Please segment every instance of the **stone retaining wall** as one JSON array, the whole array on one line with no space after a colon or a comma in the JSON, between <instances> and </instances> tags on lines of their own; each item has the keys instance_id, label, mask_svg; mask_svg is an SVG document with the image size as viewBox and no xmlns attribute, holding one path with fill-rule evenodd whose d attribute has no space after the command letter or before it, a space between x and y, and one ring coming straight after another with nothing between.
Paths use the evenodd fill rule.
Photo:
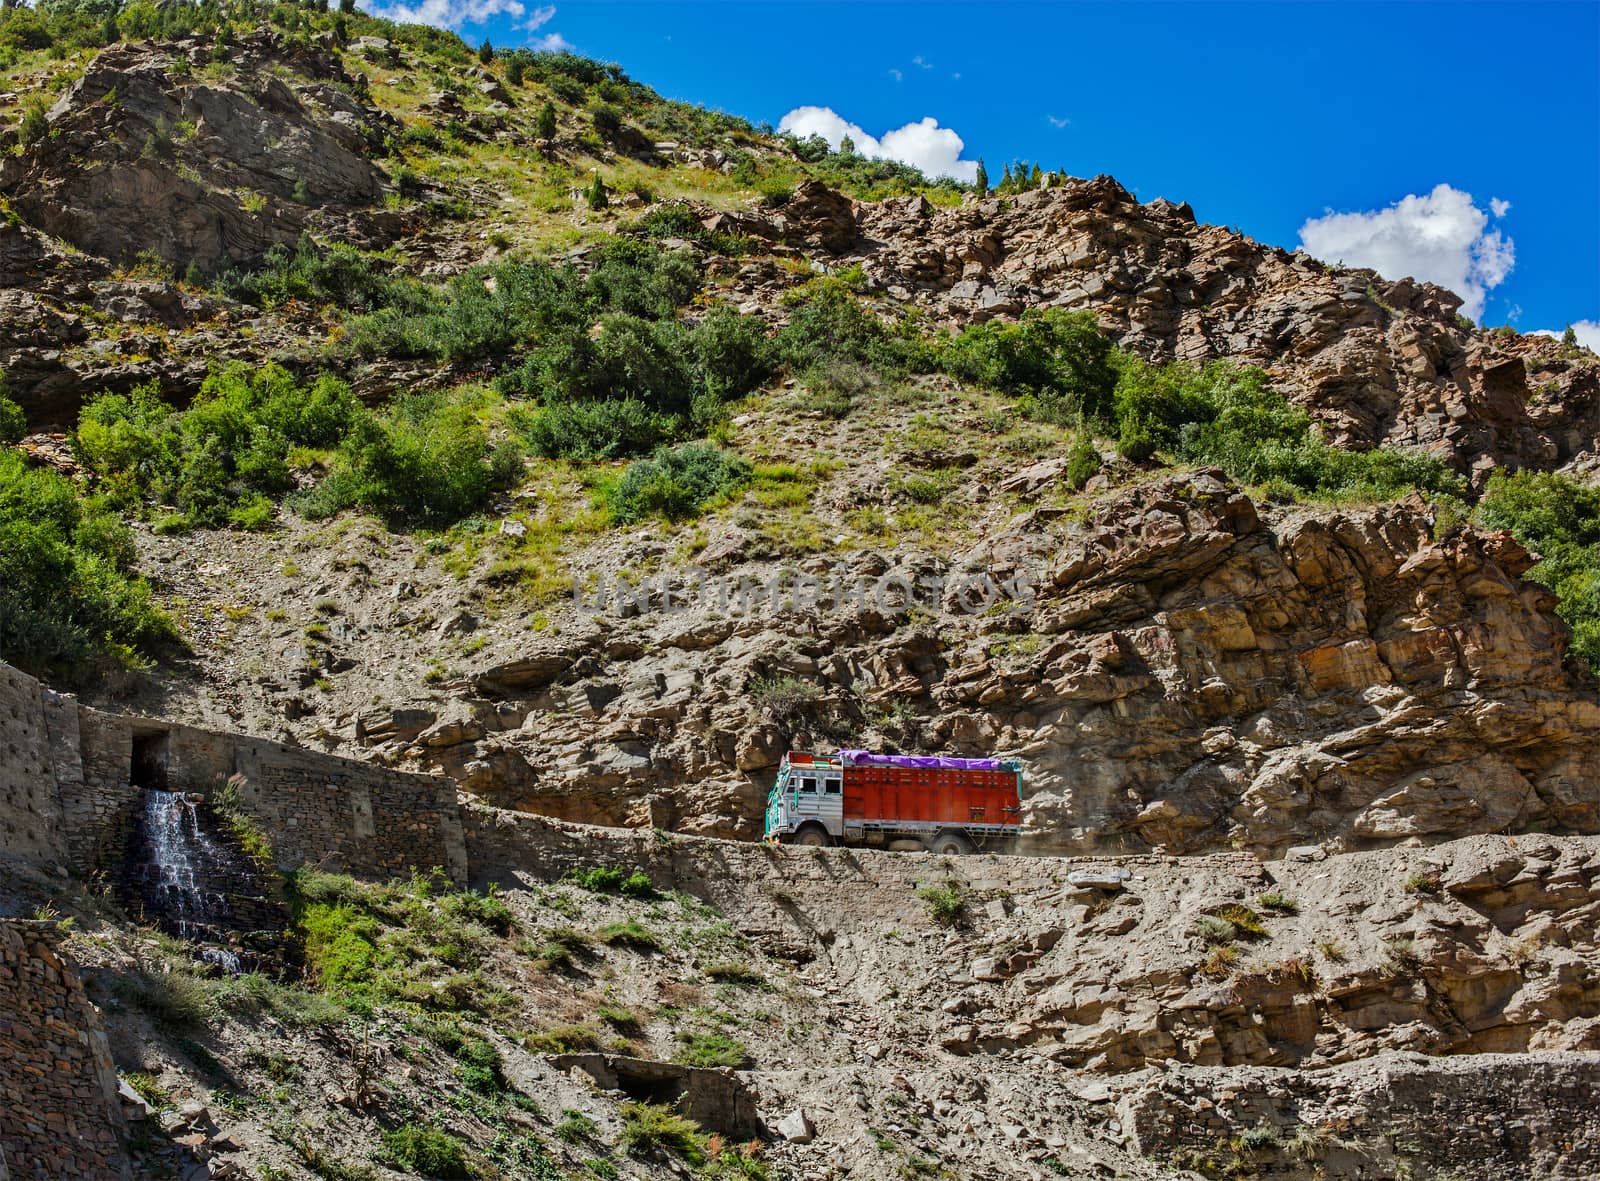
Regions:
<instances>
[{"instance_id":1,"label":"stone retaining wall","mask_svg":"<svg viewBox=\"0 0 1600 1181\"><path fill-rule=\"evenodd\" d=\"M47 866L62 865L83 877L118 865L146 786L210 793L235 774L241 776L240 804L268 836L280 869L307 865L379 878L438 866L464 882L467 870L453 781L443 777L410 774L262 739L89 709L8 666L0 663L0 854Z\"/></svg>"},{"instance_id":2,"label":"stone retaining wall","mask_svg":"<svg viewBox=\"0 0 1600 1181\"><path fill-rule=\"evenodd\" d=\"M1477 1054L1449 1057L1391 1053L1321 1071L1177 1066L1148 1078L1133 1077L1117 1109L1135 1151L1190 1163L1189 1152L1223 1170L1241 1161L1259 1178L1302 1177L1312 1167L1332 1176L1428 1176L1475 1181L1578 1181L1600 1176L1600 1108L1593 1099L1600 1086L1600 1052L1557 1052L1534 1055ZM1256 1148L1238 1138L1254 1130Z\"/></svg>"},{"instance_id":3,"label":"stone retaining wall","mask_svg":"<svg viewBox=\"0 0 1600 1181\"><path fill-rule=\"evenodd\" d=\"M0 919L0 1180L38 1181L125 1181L132 1176L123 1138L117 1079L98 1011L88 1000L79 976L60 953L61 933L55 923Z\"/></svg>"}]
</instances>

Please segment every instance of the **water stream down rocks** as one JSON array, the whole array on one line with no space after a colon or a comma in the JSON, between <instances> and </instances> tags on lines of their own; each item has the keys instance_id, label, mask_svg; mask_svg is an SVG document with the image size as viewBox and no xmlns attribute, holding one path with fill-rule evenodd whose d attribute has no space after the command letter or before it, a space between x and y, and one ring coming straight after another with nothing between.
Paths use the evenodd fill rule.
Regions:
<instances>
[{"instance_id":1,"label":"water stream down rocks","mask_svg":"<svg viewBox=\"0 0 1600 1181\"><path fill-rule=\"evenodd\" d=\"M281 904L274 900L253 861L237 848L202 797L197 794L147 788L134 825L123 885L128 902L163 930L194 943L199 959L232 973L255 969L274 949L285 923Z\"/></svg>"}]
</instances>

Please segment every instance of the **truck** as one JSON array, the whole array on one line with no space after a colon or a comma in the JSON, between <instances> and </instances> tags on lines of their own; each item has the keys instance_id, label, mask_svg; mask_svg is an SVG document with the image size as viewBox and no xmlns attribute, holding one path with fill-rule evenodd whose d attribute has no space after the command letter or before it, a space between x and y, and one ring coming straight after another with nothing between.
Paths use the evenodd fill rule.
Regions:
<instances>
[{"instance_id":1,"label":"truck","mask_svg":"<svg viewBox=\"0 0 1600 1181\"><path fill-rule=\"evenodd\" d=\"M817 847L840 845L927 850L945 855L1011 848L1020 827L1021 764L1015 760L891 755L844 748L832 756L792 750L784 756L766 802L765 839L771 842Z\"/></svg>"}]
</instances>

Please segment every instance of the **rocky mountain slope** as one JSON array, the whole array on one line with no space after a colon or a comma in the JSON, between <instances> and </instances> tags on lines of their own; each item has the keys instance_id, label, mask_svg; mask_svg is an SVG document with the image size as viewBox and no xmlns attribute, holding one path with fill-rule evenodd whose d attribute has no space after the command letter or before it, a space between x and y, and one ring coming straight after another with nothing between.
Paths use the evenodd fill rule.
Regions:
<instances>
[{"instance_id":1,"label":"rocky mountain slope","mask_svg":"<svg viewBox=\"0 0 1600 1181\"><path fill-rule=\"evenodd\" d=\"M765 1129L748 1176L1092 1177L1343 1176L1586 1177L1597 1159L1593 1113L1581 1098L1600 1072L1594 979L1597 849L1593 838L1470 838L1419 849L1270 861L1239 854L1082 860L787 850L569 826L480 808L469 818L470 853L505 905L505 936L470 927L476 972L422 1013L383 1012L345 1032L338 1001L192 975L171 945L129 935L104 901L70 899L49 883L8 878L12 899L65 904L81 926L68 942L108 1014L113 1054L155 1108L144 1164L203 1159L214 1176L387 1176L407 1173L382 1146L394 1127L427 1121L470 1147L480 1176L661 1176L685 1172L682 1143L638 1141L647 1060L725 1061L691 1076L688 1103L730 1145ZM641 871L660 893L607 894L575 884L597 866ZM409 902L396 936L430 948L442 935L428 909ZM302 880L321 897L364 898L353 886ZM403 893L369 905L390 924ZM492 1084L462 1065L493 1061Z\"/></svg>"},{"instance_id":2,"label":"rocky mountain slope","mask_svg":"<svg viewBox=\"0 0 1600 1181\"><path fill-rule=\"evenodd\" d=\"M76 685L90 701L451 777L465 794L478 890L294 878L283 897L307 964L224 978L90 883L63 882L0 858L0 914L73 918L67 949L107 1013L116 1067L139 1083L140 1175L362 1178L428 1174L414 1128L441 1128L468 1154L462 1172L499 1177L1586 1177L1600 1167L1588 1095L1596 1080L1600 692L1574 630L1600 534L1581 509L1600 462L1600 361L1585 350L1463 321L1453 293L1285 253L1100 177L976 195L662 99L616 68L558 55L480 55L436 31L286 6L213 28L182 4L183 29L60 32L54 49L0 37L0 375L26 421L14 482L59 472L97 557L144 578L185 644ZM732 308L775 350L738 391L682 413L662 439L711 438L739 479L683 511L624 518L613 495L644 446L553 457L526 440L557 398L522 386L561 324L497 344L484 322L521 315L515 283L592 285L615 249L629 272L602 282L573 334L599 349L615 326L677 347ZM1174 386L1214 360L1265 371L1251 407L1305 455L1376 453L1427 479L1338 484L1245 474L1227 447L1190 451L1177 425L1156 446L947 361L987 325L1040 324L1042 310L1090 312L1111 383L1147 364ZM861 746L1024 760L1024 856L960 858L757 846L764 797L784 751ZM237 435L280 446L281 479L220 528L147 476L162 457L130 428L93 454L72 434L86 403L140 388L176 417L222 363L283 375L299 404L321 374L347 381L366 420L346 438L286 439L249 420ZM407 394L441 390L472 430L472 466L520 447L520 460L446 521L302 500L350 473L354 437L400 440ZM1486 511L1494 475L1557 471L1566 500L1538 519L1549 553ZM605 290L681 282L662 314ZM821 322L840 337L805 360L785 330ZM682 1093L692 1128L640 1106ZM237 445L175 435L219 465ZM449 996L411 970L448 966ZM128 468L95 467L121 440ZM629 394L661 377L635 364Z\"/></svg>"},{"instance_id":3,"label":"rocky mountain slope","mask_svg":"<svg viewBox=\"0 0 1600 1181\"><path fill-rule=\"evenodd\" d=\"M1046 846L1112 842L1182 851L1235 841L1281 851L1302 827L1352 844L1531 824L1592 828L1595 787L1581 776L1597 732L1591 682L1562 661L1563 637L1542 591L1518 584L1531 563L1510 539L1431 535L1431 509L1269 512L1205 479L1115 493L1072 507L1061 445L1035 435L1020 459L979 415L998 408L964 389L917 384L904 396L819 433L774 393L748 406L731 435L747 454L810 464L802 537L752 539L752 508L712 514L682 552L669 536L569 534L549 583L660 571L678 582L714 575L762 584L832 538L851 577L1025 575L1040 584L1024 609L986 618L937 607L843 618L654 616L595 624L581 603L524 604L474 575L463 585L423 569L404 575L340 530L339 557L311 556L349 590L311 675L295 634L315 621L265 618L283 592L274 571L306 568L297 536L151 540L145 562L176 592L229 620L218 661L145 691L149 704L441 768L487 798L575 819L749 835L759 815L764 772L790 742L897 741L966 753L1019 752L1030 759L1030 829ZM711 232L759 244L742 260L693 246L723 298L780 326L805 266L858 267L879 307L913 306L955 325L1040 307L1091 307L1109 335L1150 358L1259 360L1336 442L1427 446L1478 485L1497 464L1584 467L1600 430L1600 369L1554 342L1463 327L1450 293L1269 250L1161 200L1143 205L1103 177L943 208L917 196L859 203L808 180L780 208L696 206ZM363 362L319 350L315 313L293 301L267 314L160 279L118 277L112 262L145 251L210 268L221 258L248 260L308 229L370 246L427 223L419 203L376 209L384 178L367 156L398 119L375 103L412 59L393 47L359 53L256 34L232 45L224 77L204 40L102 52L47 113L52 132L0 174L19 222L0 229L11 244L9 385L35 419L66 413L87 389L121 389L150 378L179 397L220 358L257 356L392 383L451 371L419 362ZM448 90L419 102L433 125L478 128L486 147L535 143L492 72L463 99ZM199 220L159 217L160 242L104 208L89 222L52 194L90 194L90 181L134 191L153 184ZM864 516L918 517L904 489L925 471L960 518L930 546L851 527ZM557 480L511 504L490 549L513 556L519 531L583 490ZM776 719L750 696L759 681L812 683L817 697ZM122 147L79 177L73 135L108 135ZM282 148L268 165L229 119ZM133 149L164 125L171 151ZM522 617L560 634L550 642L510 623ZM106 257L68 256L46 234ZM439 588L420 606L405 603L425 581ZM961 407L961 429L929 418ZM423 236L466 240L436 221ZM893 702L892 726L871 716Z\"/></svg>"}]
</instances>

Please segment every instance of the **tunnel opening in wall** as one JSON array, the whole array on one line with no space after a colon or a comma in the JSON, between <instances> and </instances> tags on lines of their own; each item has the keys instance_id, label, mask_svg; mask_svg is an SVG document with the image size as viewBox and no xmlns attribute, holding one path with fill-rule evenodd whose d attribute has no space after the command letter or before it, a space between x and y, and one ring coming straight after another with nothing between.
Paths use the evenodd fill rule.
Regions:
<instances>
[{"instance_id":1,"label":"tunnel opening in wall","mask_svg":"<svg viewBox=\"0 0 1600 1181\"><path fill-rule=\"evenodd\" d=\"M168 731L163 730L135 731L131 737L130 783L134 786L146 789L166 790L168 786Z\"/></svg>"}]
</instances>

